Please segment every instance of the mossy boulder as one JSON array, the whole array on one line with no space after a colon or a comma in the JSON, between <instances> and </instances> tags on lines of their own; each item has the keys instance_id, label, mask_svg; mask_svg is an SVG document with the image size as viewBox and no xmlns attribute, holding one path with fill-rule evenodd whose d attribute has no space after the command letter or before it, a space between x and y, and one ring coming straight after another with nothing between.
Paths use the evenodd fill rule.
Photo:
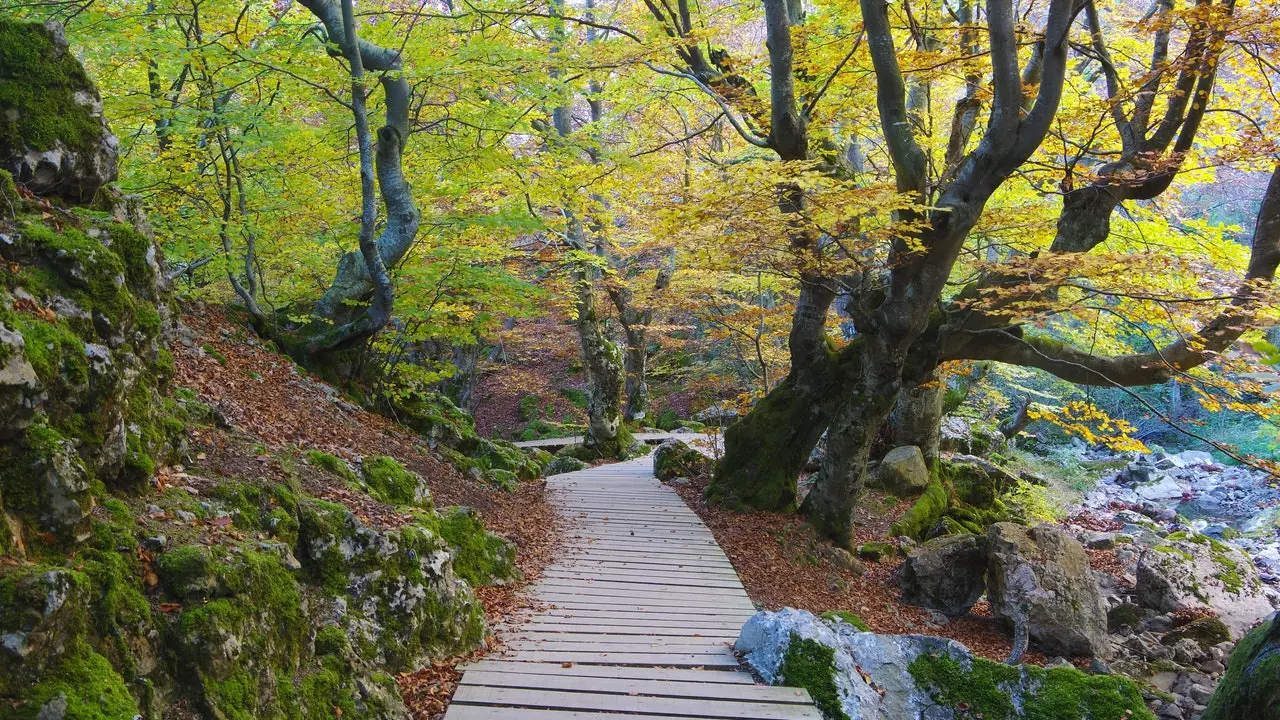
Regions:
<instances>
[{"instance_id":1,"label":"mossy boulder","mask_svg":"<svg viewBox=\"0 0 1280 720\"><path fill-rule=\"evenodd\" d=\"M526 451L507 441L481 438L475 430L474 419L445 396L431 392L413 392L392 400L389 410L391 415L426 438L431 445L459 470L503 489L514 489L518 482L539 478L551 457L546 451Z\"/></svg>"},{"instance_id":2,"label":"mossy boulder","mask_svg":"<svg viewBox=\"0 0 1280 720\"><path fill-rule=\"evenodd\" d=\"M544 471L547 476L580 471L589 467L586 462L576 458L563 455L556 455L546 466Z\"/></svg>"},{"instance_id":3,"label":"mossy boulder","mask_svg":"<svg viewBox=\"0 0 1280 720\"><path fill-rule=\"evenodd\" d=\"M710 459L695 448L679 440L669 439L660 444L653 454L653 473L660 480L670 480L680 477L692 478L709 475L712 469L712 463Z\"/></svg>"},{"instance_id":4,"label":"mossy boulder","mask_svg":"<svg viewBox=\"0 0 1280 720\"><path fill-rule=\"evenodd\" d=\"M336 618L346 629L360 655L394 671L408 670L418 662L474 648L484 635L483 612L469 586L453 569L453 555L433 515L397 529L380 530L368 527L343 506L316 500L300 502L299 559L315 583L321 586L333 605ZM472 554L470 568L480 573L484 561ZM491 553L491 565L499 562L497 553Z\"/></svg>"},{"instance_id":5,"label":"mossy boulder","mask_svg":"<svg viewBox=\"0 0 1280 720\"><path fill-rule=\"evenodd\" d=\"M910 604L935 609L952 616L966 615L986 590L985 576L988 559L985 539L968 534L937 538L910 552L901 569L900 580L903 601Z\"/></svg>"},{"instance_id":6,"label":"mossy boulder","mask_svg":"<svg viewBox=\"0 0 1280 720\"><path fill-rule=\"evenodd\" d=\"M918 540L946 513L949 503L948 493L942 483L935 480L929 484L921 495L902 517L890 527L889 534L894 537L906 536Z\"/></svg>"},{"instance_id":7,"label":"mossy boulder","mask_svg":"<svg viewBox=\"0 0 1280 720\"><path fill-rule=\"evenodd\" d=\"M1264 592L1258 572L1250 559L1238 550L1213 538L1197 533L1172 533L1161 543L1143 551L1138 563L1135 591L1137 603L1162 613L1210 607L1237 638L1259 620L1274 611Z\"/></svg>"},{"instance_id":8,"label":"mossy boulder","mask_svg":"<svg viewBox=\"0 0 1280 720\"><path fill-rule=\"evenodd\" d=\"M36 194L59 194L80 202L92 199L98 189L116 179L118 144L103 118L100 94L68 47L60 23L22 22L0 15L0 166Z\"/></svg>"},{"instance_id":9,"label":"mossy boulder","mask_svg":"<svg viewBox=\"0 0 1280 720\"><path fill-rule=\"evenodd\" d=\"M1276 614L1243 637L1232 652L1227 669L1202 716L1202 720L1235 720L1239 718L1254 719L1280 717L1280 614Z\"/></svg>"},{"instance_id":10,"label":"mossy boulder","mask_svg":"<svg viewBox=\"0 0 1280 720\"><path fill-rule=\"evenodd\" d=\"M1164 634L1161 638L1161 644L1172 645L1183 639L1190 639L1194 641L1207 651L1211 647L1231 640L1231 634L1226 625L1219 619L1215 617L1207 617L1190 622Z\"/></svg>"},{"instance_id":11,"label":"mossy boulder","mask_svg":"<svg viewBox=\"0 0 1280 720\"><path fill-rule=\"evenodd\" d=\"M424 480L418 474L407 469L397 460L388 456L370 456L364 458L361 464L361 474L364 487L372 497L390 504L431 508L432 504L430 492Z\"/></svg>"},{"instance_id":12,"label":"mossy boulder","mask_svg":"<svg viewBox=\"0 0 1280 720\"><path fill-rule=\"evenodd\" d=\"M889 718L905 720L979 718L999 720L1155 720L1136 685L1126 678L1114 675L1089 675L1073 668L1045 669L1027 665L1010 666L978 658L962 645L946 638L917 635L883 635L863 631L836 618L817 618L805 611L786 608L778 612L760 612L747 622L735 646L749 666L767 682L807 688L824 717L833 720L849 718Z\"/></svg>"},{"instance_id":13,"label":"mossy boulder","mask_svg":"<svg viewBox=\"0 0 1280 720\"><path fill-rule=\"evenodd\" d=\"M877 562L897 556L899 549L895 543L889 542L881 542L877 541L859 545L856 549L856 553L858 557L875 562Z\"/></svg>"},{"instance_id":14,"label":"mossy boulder","mask_svg":"<svg viewBox=\"0 0 1280 720\"><path fill-rule=\"evenodd\" d=\"M81 541L87 537L86 518L95 501L94 482L110 487L139 487L152 475L158 462L170 457L185 433L173 402L165 400L173 366L160 342L165 306L152 241L131 228L94 215L73 215L74 220L52 227L39 216L21 216L9 227L0 226L9 241L0 245L0 256L11 265L0 291L0 427L0 491L6 513L22 521L21 546L34 533L48 533L63 541Z\"/></svg>"},{"instance_id":15,"label":"mossy boulder","mask_svg":"<svg viewBox=\"0 0 1280 720\"><path fill-rule=\"evenodd\" d=\"M438 521L439 533L449 545L453 554L453 566L455 573L473 586L492 585L501 585L519 578L520 573L515 564L516 554L514 545L502 538L486 531L478 513L472 508L463 506L449 508L441 512Z\"/></svg>"}]
</instances>

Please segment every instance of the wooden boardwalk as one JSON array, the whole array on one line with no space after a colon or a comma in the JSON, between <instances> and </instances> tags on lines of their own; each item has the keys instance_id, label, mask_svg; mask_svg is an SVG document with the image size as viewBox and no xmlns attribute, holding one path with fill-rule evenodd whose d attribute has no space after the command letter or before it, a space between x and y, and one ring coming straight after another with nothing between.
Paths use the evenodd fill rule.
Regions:
<instances>
[{"instance_id":1,"label":"wooden boardwalk","mask_svg":"<svg viewBox=\"0 0 1280 720\"><path fill-rule=\"evenodd\" d=\"M498 630L506 645L505 653L467 665L445 720L583 720L601 717L625 717L631 720L692 718L770 720L821 719L806 690L758 685L732 654L731 645L754 608L732 567L705 526L675 492L652 477L650 457L553 477L547 479L550 498L573 527L562 556L545 569L542 579L529 589L537 608Z\"/></svg>"},{"instance_id":2,"label":"wooden boardwalk","mask_svg":"<svg viewBox=\"0 0 1280 720\"><path fill-rule=\"evenodd\" d=\"M584 442L584 436L567 436L569 437L547 438L537 440L513 442L517 447L530 448L541 448L564 447ZM702 437L695 433L689 433L659 432L655 433L634 433L632 437L647 444L656 444L664 440L673 438L685 440L687 442L693 438Z\"/></svg>"}]
</instances>

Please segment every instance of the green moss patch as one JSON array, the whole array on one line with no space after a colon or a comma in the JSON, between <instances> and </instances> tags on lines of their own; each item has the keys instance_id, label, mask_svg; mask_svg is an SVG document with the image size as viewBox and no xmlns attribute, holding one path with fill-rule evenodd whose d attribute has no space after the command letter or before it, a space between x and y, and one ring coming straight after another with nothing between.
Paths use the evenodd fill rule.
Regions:
<instances>
[{"instance_id":1,"label":"green moss patch","mask_svg":"<svg viewBox=\"0 0 1280 720\"><path fill-rule=\"evenodd\" d=\"M977 658L966 664L946 654L921 654L911 664L908 669L919 687L927 690L937 703L989 720L1154 720L1137 687L1128 679L1112 675L1089 675L1072 668L1039 668L1035 666L1011 666ZM1021 695L1021 703L1015 703L1015 697Z\"/></svg>"},{"instance_id":2,"label":"green moss patch","mask_svg":"<svg viewBox=\"0 0 1280 720\"><path fill-rule=\"evenodd\" d=\"M942 483L935 480L928 485L922 495L902 517L890 527L889 534L894 537L905 536L918 539L946 512L949 502L947 492Z\"/></svg>"},{"instance_id":3,"label":"green moss patch","mask_svg":"<svg viewBox=\"0 0 1280 720\"><path fill-rule=\"evenodd\" d=\"M93 147L102 131L101 121L74 101L75 93L92 89L92 84L75 56L57 47L47 30L39 23L27 23L0 16L0 146L46 150L61 142L74 149Z\"/></svg>"},{"instance_id":4,"label":"green moss patch","mask_svg":"<svg viewBox=\"0 0 1280 720\"><path fill-rule=\"evenodd\" d=\"M826 720L849 720L848 715L843 711L836 679L836 667L833 649L815 641L792 634L779 669L779 678L782 685L806 689Z\"/></svg>"},{"instance_id":5,"label":"green moss patch","mask_svg":"<svg viewBox=\"0 0 1280 720\"><path fill-rule=\"evenodd\" d=\"M370 495L379 500L390 504L401 505L412 505L427 508L431 507L430 495L423 480L415 473L407 469L394 458L387 456L371 456L363 459L361 468L364 481Z\"/></svg>"}]
</instances>

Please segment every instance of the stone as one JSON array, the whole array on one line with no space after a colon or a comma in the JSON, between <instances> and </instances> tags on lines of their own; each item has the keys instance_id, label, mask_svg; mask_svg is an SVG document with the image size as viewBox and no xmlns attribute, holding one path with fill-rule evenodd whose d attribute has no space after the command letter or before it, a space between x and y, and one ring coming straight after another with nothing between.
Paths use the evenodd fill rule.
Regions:
<instances>
[{"instance_id":1,"label":"stone","mask_svg":"<svg viewBox=\"0 0 1280 720\"><path fill-rule=\"evenodd\" d=\"M1162 475L1153 481L1136 484L1134 490L1140 498L1147 500L1168 500L1182 497L1185 491L1173 478L1167 475Z\"/></svg>"},{"instance_id":2,"label":"stone","mask_svg":"<svg viewBox=\"0 0 1280 720\"><path fill-rule=\"evenodd\" d=\"M968 534L942 537L929 541L909 554L901 569L900 585L904 602L940 611L951 616L965 616L985 591L985 575L988 559L984 539Z\"/></svg>"},{"instance_id":3,"label":"stone","mask_svg":"<svg viewBox=\"0 0 1280 720\"><path fill-rule=\"evenodd\" d=\"M807 611L785 608L777 612L759 612L745 624L734 646L745 662L766 683L807 688L821 712L828 718L843 717L853 720L942 720L962 717L955 710L966 705L973 717L985 710L989 717L1012 719L1063 717L1053 698L1072 698L1072 716L1084 720L1147 717L1139 689L1128 679L1112 675L1088 675L1068 666L1048 671L1031 665L1009 666L975 657L964 645L945 638L922 635L893 635L865 632L836 619L819 619Z\"/></svg>"},{"instance_id":4,"label":"stone","mask_svg":"<svg viewBox=\"0 0 1280 720\"><path fill-rule=\"evenodd\" d=\"M587 463L577 458L566 456L555 456L546 467L544 472L548 476L573 472L583 470L589 467Z\"/></svg>"},{"instance_id":5,"label":"stone","mask_svg":"<svg viewBox=\"0 0 1280 720\"><path fill-rule=\"evenodd\" d=\"M920 448L913 446L902 446L890 450L881 461L876 476L877 486L894 495L901 497L909 497L919 494L930 484L931 476Z\"/></svg>"},{"instance_id":6,"label":"stone","mask_svg":"<svg viewBox=\"0 0 1280 720\"><path fill-rule=\"evenodd\" d=\"M99 189L117 178L118 143L103 117L101 97L68 46L60 23L20 23L5 19L6 41L0 48L0 86L18 86L16 90L0 87L0 96L17 100L17 104L4 104L0 132L0 166L35 194L58 194L80 203L92 199Z\"/></svg>"},{"instance_id":7,"label":"stone","mask_svg":"<svg viewBox=\"0 0 1280 720\"><path fill-rule=\"evenodd\" d=\"M1244 554L1228 545L1203 535L1176 532L1168 536L1162 543L1144 551L1138 561L1135 596L1138 603L1164 613L1212 608L1234 637L1238 637L1260 619L1269 615L1273 610L1253 563Z\"/></svg>"},{"instance_id":8,"label":"stone","mask_svg":"<svg viewBox=\"0 0 1280 720\"><path fill-rule=\"evenodd\" d=\"M698 477L710 474L712 467L711 460L695 448L677 439L669 439L660 444L653 454L653 473L658 479L668 481L678 477Z\"/></svg>"},{"instance_id":9,"label":"stone","mask_svg":"<svg viewBox=\"0 0 1280 720\"><path fill-rule=\"evenodd\" d=\"M1046 524L1029 529L1010 523L995 523L989 529L988 596L994 617L1014 626L1024 622L1031 639L1046 653L1107 657L1111 651L1106 635L1107 617L1097 583L1092 577L1083 547L1063 531Z\"/></svg>"},{"instance_id":10,"label":"stone","mask_svg":"<svg viewBox=\"0 0 1280 720\"><path fill-rule=\"evenodd\" d=\"M0 418L0 439L10 439L30 426L38 404L43 398L43 387L25 354L25 342L23 336L0 323L0 358L5 358L0 367L0 407L6 410L5 416Z\"/></svg>"}]
</instances>

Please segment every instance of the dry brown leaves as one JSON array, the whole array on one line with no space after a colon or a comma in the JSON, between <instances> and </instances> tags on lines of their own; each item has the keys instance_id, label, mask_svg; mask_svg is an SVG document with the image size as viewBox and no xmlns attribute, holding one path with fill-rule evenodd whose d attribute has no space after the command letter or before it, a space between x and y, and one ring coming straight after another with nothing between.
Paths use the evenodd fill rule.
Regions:
<instances>
[{"instance_id":1,"label":"dry brown leaves","mask_svg":"<svg viewBox=\"0 0 1280 720\"><path fill-rule=\"evenodd\" d=\"M850 611L861 617L874 631L882 633L942 635L962 643L979 656L1003 662L1012 649L1011 639L992 618L986 602L975 606L968 617L944 620L926 610L901 603L896 577L902 559L866 564L862 574L835 566L817 548L824 543L800 517L794 514L751 511L742 513L707 504L703 496L706 479L674 488L709 527L737 571L752 600L774 611L786 605L819 613L834 610ZM854 545L886 538L888 528L909 506L909 502L890 503L877 493L869 492L855 513ZM1023 661L1042 665L1046 657L1028 651Z\"/></svg>"},{"instance_id":2,"label":"dry brown leaves","mask_svg":"<svg viewBox=\"0 0 1280 720\"><path fill-rule=\"evenodd\" d=\"M433 454L417 435L384 417L350 405L283 356L272 352L251 333L216 307L196 304L185 311L182 322L197 334L196 349L175 342L176 384L196 391L202 401L210 404L233 426L231 430L203 428L191 430L189 459L199 470L168 476L168 483L185 485L197 494L226 478L265 478L279 482L290 477L277 455L259 453L253 448L258 443L285 457L298 450L319 449L351 461L370 455L390 455L426 479L438 506L467 505L478 510L488 530L507 538L517 546L517 563L524 581L476 590L491 625L523 606L517 592L530 580L536 579L556 548L559 518L545 502L543 483L523 483L516 492L504 492L471 482ZM475 654L446 659L398 678L407 704L416 718L440 718L460 674L454 667ZM298 467L303 490L315 496L346 505L364 522L377 527L397 527L409 519L395 508L378 502L326 474ZM217 543L239 531L212 523L201 526L202 542ZM198 348L209 346L225 357L225 363Z\"/></svg>"}]
</instances>

